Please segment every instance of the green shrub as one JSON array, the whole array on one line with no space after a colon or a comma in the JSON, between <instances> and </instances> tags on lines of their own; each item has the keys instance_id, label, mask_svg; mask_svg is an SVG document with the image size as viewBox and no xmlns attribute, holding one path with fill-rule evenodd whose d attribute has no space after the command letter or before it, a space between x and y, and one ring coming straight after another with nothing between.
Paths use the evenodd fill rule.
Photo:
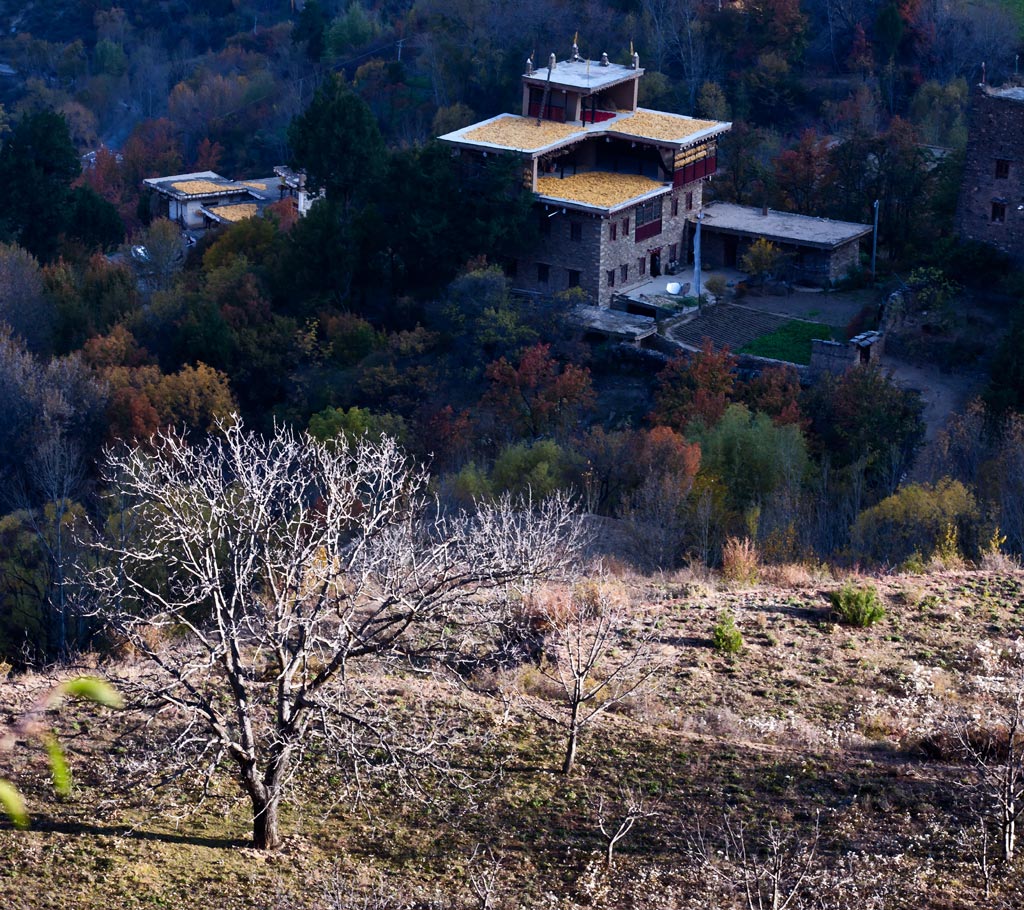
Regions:
<instances>
[{"instance_id":1,"label":"green shrub","mask_svg":"<svg viewBox=\"0 0 1024 910\"><path fill-rule=\"evenodd\" d=\"M915 555L937 555L951 560L954 548L960 555L971 556L977 551L980 511L974 495L960 481L944 478L935 484L908 484L860 514L853 528L852 541L856 555L878 563L897 565L913 560Z\"/></svg>"},{"instance_id":2,"label":"green shrub","mask_svg":"<svg viewBox=\"0 0 1024 910\"><path fill-rule=\"evenodd\" d=\"M743 647L743 639L741 631L736 627L733 615L728 612L723 612L720 617L720 621L714 627L712 631L712 639L714 648L720 652L731 654L739 653Z\"/></svg>"},{"instance_id":3,"label":"green shrub","mask_svg":"<svg viewBox=\"0 0 1024 910\"><path fill-rule=\"evenodd\" d=\"M830 594L835 616L843 623L860 628L866 628L884 618L886 612L876 587L869 585L857 586L850 582Z\"/></svg>"}]
</instances>

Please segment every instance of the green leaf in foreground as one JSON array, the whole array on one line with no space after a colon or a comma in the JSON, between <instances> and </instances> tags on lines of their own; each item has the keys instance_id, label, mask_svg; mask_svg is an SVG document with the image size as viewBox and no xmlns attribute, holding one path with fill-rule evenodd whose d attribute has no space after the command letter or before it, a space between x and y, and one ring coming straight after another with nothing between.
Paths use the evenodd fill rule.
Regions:
<instances>
[{"instance_id":1,"label":"green leaf in foreground","mask_svg":"<svg viewBox=\"0 0 1024 910\"><path fill-rule=\"evenodd\" d=\"M62 747L56 737L48 734L43 739L49 758L51 769L51 773L55 790L60 796L69 796L71 789L71 777L69 768L66 761Z\"/></svg>"},{"instance_id":2,"label":"green leaf in foreground","mask_svg":"<svg viewBox=\"0 0 1024 910\"><path fill-rule=\"evenodd\" d=\"M21 828L27 828L29 820L25 803L19 791L7 781L0 779L0 805L16 827Z\"/></svg>"},{"instance_id":3,"label":"green leaf in foreground","mask_svg":"<svg viewBox=\"0 0 1024 910\"><path fill-rule=\"evenodd\" d=\"M120 694L110 684L96 677L83 676L69 680L61 685L60 690L63 694L87 699L104 706L112 708L123 708L123 700Z\"/></svg>"}]
</instances>

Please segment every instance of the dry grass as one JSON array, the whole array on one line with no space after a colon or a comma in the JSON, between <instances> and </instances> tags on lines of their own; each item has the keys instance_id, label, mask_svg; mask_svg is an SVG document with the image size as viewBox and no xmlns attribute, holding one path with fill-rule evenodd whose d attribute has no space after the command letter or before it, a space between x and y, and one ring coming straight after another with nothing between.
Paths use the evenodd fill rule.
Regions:
<instances>
[{"instance_id":1,"label":"dry grass","mask_svg":"<svg viewBox=\"0 0 1024 910\"><path fill-rule=\"evenodd\" d=\"M723 545L722 564L722 573L724 578L731 583L742 585L754 584L758 580L760 568L760 560L756 544L748 538L729 537Z\"/></svg>"},{"instance_id":2,"label":"dry grass","mask_svg":"<svg viewBox=\"0 0 1024 910\"><path fill-rule=\"evenodd\" d=\"M557 602L621 597L656 615L665 668L655 690L599 722L581 744L579 772L567 780L551 772L560 746L556 734L524 710L490 692L514 685L536 699L555 696L532 663L481 669L491 683L454 690L428 682L419 673L380 682L397 706L423 699L458 703L458 729L480 730L492 738L480 753L505 759L504 771L468 795L454 788L435 787L440 809L388 788L371 788L360 811L335 803L338 785L329 762L314 758L284 816L286 843L280 855L266 857L244 848L248 822L229 785L179 826L142 792L111 803L122 783L104 761L124 761L108 748L113 719L71 704L57 719L78 784L71 800L54 800L43 752L18 748L0 776L17 780L29 798L35 827L18 833L1 822L0 906L14 910L89 910L197 905L211 910L318 909L332 904L324 894L325 879L336 869L357 897L362 886L382 879L402 892L401 902L428 906L427 895L439 893L446 907L474 906L466 886L467 861L477 843L489 845L502 862L501 907L573 907L590 855L602 844L593 825L593 798L627 783L659 796L659 815L638 825L617 856L624 882L658 870L663 897L637 896L625 888L589 905L609 909L658 906L684 910L735 905L689 887L680 842L693 832L694 818L715 819L729 806L755 828L772 820L804 833L821 807L823 863L869 888L869 873L850 873L845 864L852 854L875 856L898 907L960 910L1019 905L1006 890L985 901L972 867L953 839L964 820L960 798L965 766L923 755L919 745L949 706L984 704L972 682L991 678L993 664L1014 648L1024 610L1024 572L971 572L871 578L891 605L885 621L864 631L829 623L826 593L832 587L815 568L781 568L782 585L716 591L698 571L552 587L542 595ZM26 676L0 682L0 724L29 703L45 679ZM739 658L717 654L708 634L725 609L736 615L746 643ZM865 898L827 906L882 906ZM158 728L132 740L145 750ZM999 890L1020 879L1009 875L994 885ZM491 767L475 753L466 761Z\"/></svg>"},{"instance_id":3,"label":"dry grass","mask_svg":"<svg viewBox=\"0 0 1024 910\"><path fill-rule=\"evenodd\" d=\"M607 126L607 130L645 138L667 141L682 141L696 133L719 124L715 121L701 120L682 116L650 111L638 111L630 117L615 122Z\"/></svg>"},{"instance_id":4,"label":"dry grass","mask_svg":"<svg viewBox=\"0 0 1024 910\"><path fill-rule=\"evenodd\" d=\"M622 204L634 198L664 187L661 183L639 175L617 174L596 171L579 174L564 178L550 177L539 177L537 181L537 191L540 195L597 206L610 207Z\"/></svg>"},{"instance_id":5,"label":"dry grass","mask_svg":"<svg viewBox=\"0 0 1024 910\"><path fill-rule=\"evenodd\" d=\"M534 119L513 115L508 115L478 127L464 134L464 138L473 141L489 143L511 149L523 151L534 151L561 140L567 139L577 134L583 135L583 131L578 127L550 121L543 121L538 124Z\"/></svg>"}]
</instances>

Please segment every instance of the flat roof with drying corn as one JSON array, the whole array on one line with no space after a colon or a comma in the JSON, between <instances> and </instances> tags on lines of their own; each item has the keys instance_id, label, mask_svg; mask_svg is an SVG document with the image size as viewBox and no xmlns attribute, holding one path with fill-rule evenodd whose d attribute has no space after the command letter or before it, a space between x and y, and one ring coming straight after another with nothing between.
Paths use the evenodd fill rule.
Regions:
<instances>
[{"instance_id":1,"label":"flat roof with drying corn","mask_svg":"<svg viewBox=\"0 0 1024 910\"><path fill-rule=\"evenodd\" d=\"M211 214L227 222L236 223L256 216L258 212L258 206L255 204L238 204L213 207L206 210Z\"/></svg>"},{"instance_id":2,"label":"flat roof with drying corn","mask_svg":"<svg viewBox=\"0 0 1024 910\"><path fill-rule=\"evenodd\" d=\"M513 150L524 151L536 151L555 143L572 137L577 134L583 135L583 131L578 127L543 119L539 124L535 119L508 114L495 118L463 133L461 138L474 142L486 143Z\"/></svg>"},{"instance_id":3,"label":"flat roof with drying corn","mask_svg":"<svg viewBox=\"0 0 1024 910\"><path fill-rule=\"evenodd\" d=\"M511 114L500 115L489 120L443 135L442 140L478 146L489 146L501 149L533 154L581 140L615 134L622 138L632 137L680 146L697 139L723 132L729 128L729 123L691 118L685 116L640 109L636 111L619 112L615 119L592 124L563 123L543 119L539 124L535 118Z\"/></svg>"},{"instance_id":4,"label":"flat roof with drying corn","mask_svg":"<svg viewBox=\"0 0 1024 910\"><path fill-rule=\"evenodd\" d=\"M612 122L605 128L610 132L622 133L648 139L681 143L695 135L726 124L716 121L704 120L644 109L639 109L629 115Z\"/></svg>"},{"instance_id":5,"label":"flat roof with drying corn","mask_svg":"<svg viewBox=\"0 0 1024 910\"><path fill-rule=\"evenodd\" d=\"M537 181L537 192L544 197L604 208L614 208L659 189L666 189L668 185L640 175L592 171L563 178L553 177L539 177Z\"/></svg>"}]
</instances>

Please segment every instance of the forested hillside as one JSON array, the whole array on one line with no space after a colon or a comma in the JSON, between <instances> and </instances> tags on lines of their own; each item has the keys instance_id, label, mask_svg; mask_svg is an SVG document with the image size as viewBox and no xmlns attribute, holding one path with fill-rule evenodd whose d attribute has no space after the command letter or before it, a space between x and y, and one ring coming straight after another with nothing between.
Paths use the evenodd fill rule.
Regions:
<instances>
[{"instance_id":1,"label":"forested hillside","mask_svg":"<svg viewBox=\"0 0 1024 910\"><path fill-rule=\"evenodd\" d=\"M164 906L202 898L210 907L1017 907L1021 901L1015 835L1024 776L1019 641L1024 535L1024 274L997 250L955 236L972 85L1015 84L1024 10L1002 1L763 0L308 2L303 1L0 2L0 699L10 733L0 737L4 907ZM547 297L517 292L506 266L542 229L518 165L497 155L468 171L433 137L519 106L526 58L567 57L575 34L585 59L641 57L641 106L732 122L705 198L871 224L878 203L877 270L868 256L806 308L805 330L845 340L882 326L888 359L824 377L713 345L672 353L587 338L569 312L586 297L576 288ZM256 217L190 234L169 219L144 179L209 170L238 181L266 180L280 164L303 171L318 199L304 218L284 195ZM773 309L767 266L749 282L707 274L705 297ZM79 675L109 677L129 704L124 713L60 702ZM22 794L34 827L16 832ZM797 342L775 336L772 357Z\"/></svg>"}]
</instances>

